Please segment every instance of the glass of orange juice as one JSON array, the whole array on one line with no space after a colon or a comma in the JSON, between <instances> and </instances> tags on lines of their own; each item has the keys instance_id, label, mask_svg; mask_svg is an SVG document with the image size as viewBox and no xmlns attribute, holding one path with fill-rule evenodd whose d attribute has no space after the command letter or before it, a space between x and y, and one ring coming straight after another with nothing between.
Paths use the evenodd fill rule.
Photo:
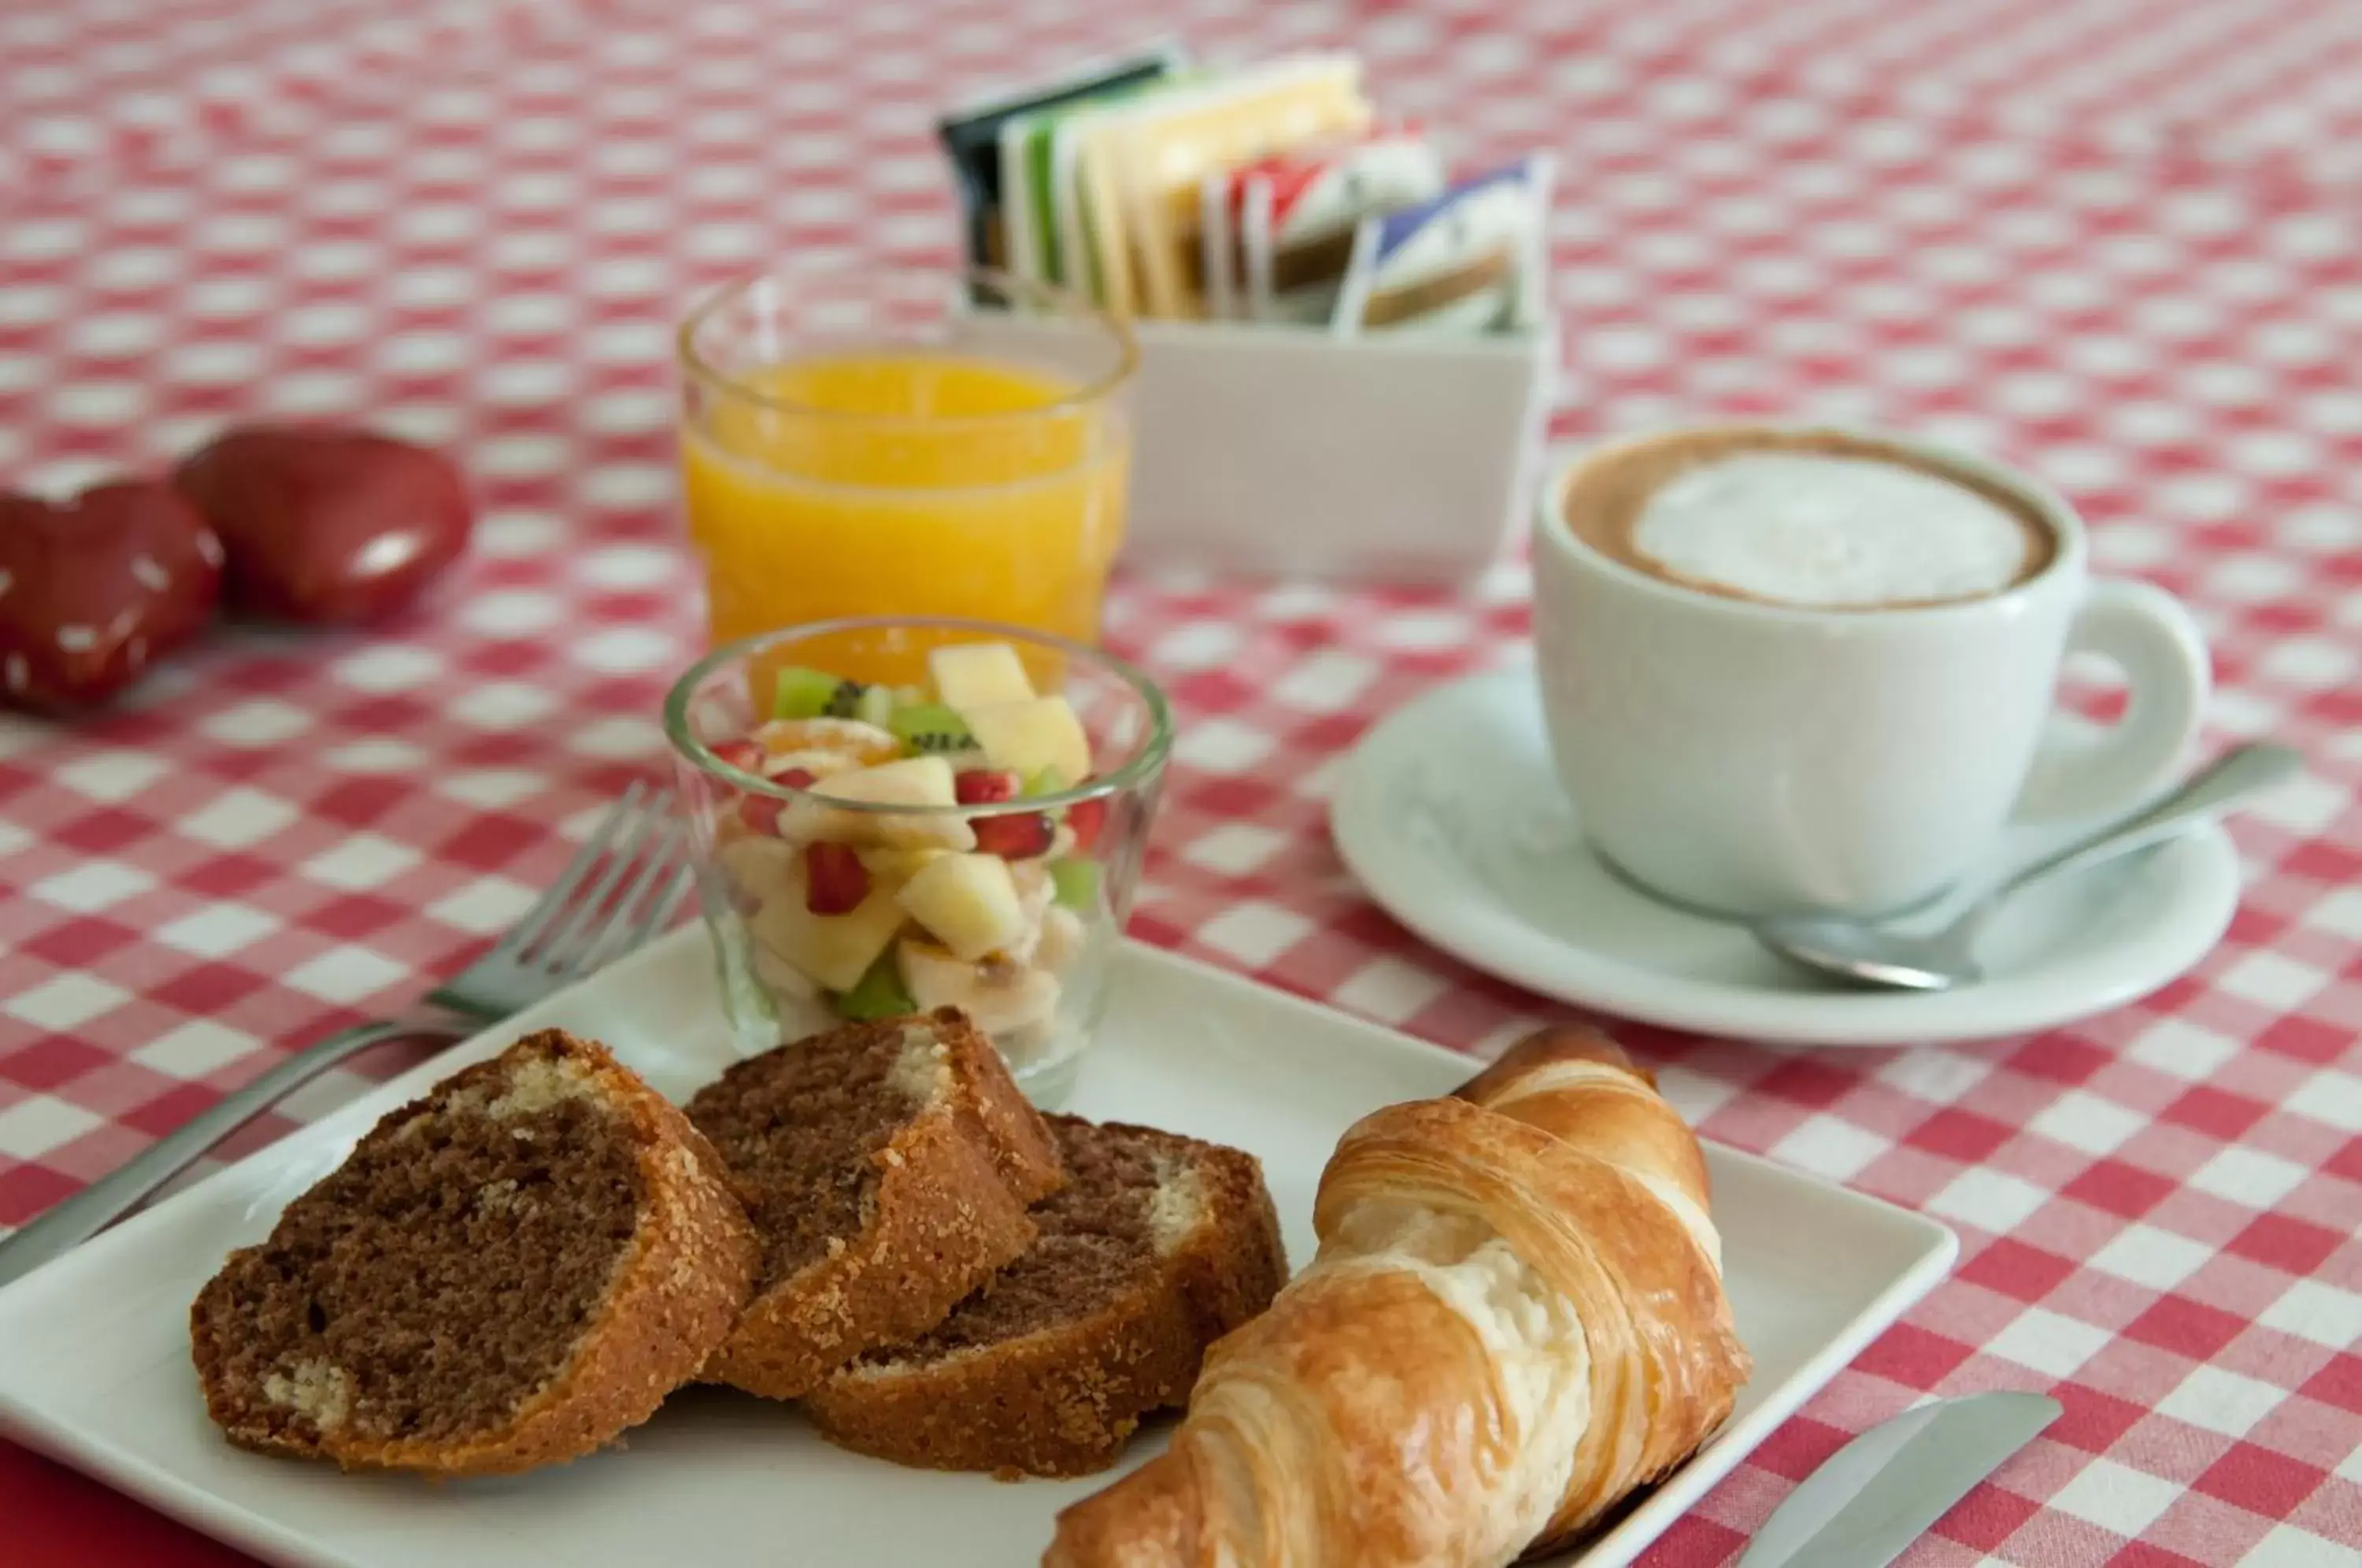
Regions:
<instances>
[{"instance_id":1,"label":"glass of orange juice","mask_svg":"<svg viewBox=\"0 0 2362 1568\"><path fill-rule=\"evenodd\" d=\"M1104 582L1123 532L1131 442L1128 392L1138 355L1123 323L1058 290L983 270L783 269L731 283L690 313L679 330L686 528L706 564L712 638L718 645L782 627L855 614L988 618L1089 643L1097 639ZM871 682L917 679L920 670L881 668L842 672Z\"/></svg>"}]
</instances>

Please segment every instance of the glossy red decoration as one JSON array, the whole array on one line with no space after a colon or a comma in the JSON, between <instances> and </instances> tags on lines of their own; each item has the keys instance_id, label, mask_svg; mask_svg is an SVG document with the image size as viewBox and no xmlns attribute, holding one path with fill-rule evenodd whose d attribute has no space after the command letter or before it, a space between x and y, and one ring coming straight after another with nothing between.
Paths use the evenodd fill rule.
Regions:
<instances>
[{"instance_id":1,"label":"glossy red decoration","mask_svg":"<svg viewBox=\"0 0 2362 1568\"><path fill-rule=\"evenodd\" d=\"M359 624L385 618L408 607L466 547L474 518L461 477L447 460L433 451L371 432L295 426L249 426L226 433L181 463L172 481L212 522L228 553L224 595L233 611L262 618L315 624Z\"/></svg>"},{"instance_id":2,"label":"glossy red decoration","mask_svg":"<svg viewBox=\"0 0 2362 1568\"><path fill-rule=\"evenodd\" d=\"M100 485L61 502L0 491L0 704L51 712L104 702L204 627L219 598L224 547L198 511L163 482L123 481Z\"/></svg>"}]
</instances>

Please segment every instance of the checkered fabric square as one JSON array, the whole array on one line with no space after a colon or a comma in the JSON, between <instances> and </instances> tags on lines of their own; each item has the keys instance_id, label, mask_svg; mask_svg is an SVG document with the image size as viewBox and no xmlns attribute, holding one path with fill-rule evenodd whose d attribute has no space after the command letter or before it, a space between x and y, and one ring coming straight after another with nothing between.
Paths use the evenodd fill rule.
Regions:
<instances>
[{"instance_id":1,"label":"checkered fabric square","mask_svg":"<svg viewBox=\"0 0 2362 1568\"><path fill-rule=\"evenodd\" d=\"M482 500L480 547L428 613L366 638L227 635L72 729L0 719L0 1226L20 1222L317 1032L398 1005L507 924L624 782L660 765L655 700L699 638L696 581L670 521L668 325L697 289L770 256L943 259L954 234L931 118L946 103L1164 34L1230 59L1340 43L1364 52L1384 103L1433 125L1469 162L1546 144L1562 162L1551 237L1569 370L1561 437L1727 414L1873 420L1997 450L2050 479L2090 518L2098 566L2164 585L2200 614L2217 660L2210 745L2269 734L2306 752L2311 779L2234 825L2249 889L2222 949L2165 991L2077 1026L1981 1045L1816 1054L1627 1029L1707 1134L1944 1218L1964 1236L1959 1271L1658 1544L1651 1565L1727 1561L1798 1478L1858 1430L1924 1397L2002 1386L2051 1391L2067 1415L1905 1557L1912 1563L2312 1568L2362 1559L2362 9L2345 0L1394 0L1390 3L644 0L57 0L0 13L0 480L41 489L165 459L237 416L365 417L457 454ZM1168 683L1185 722L1135 933L1457 1048L1487 1054L1550 1010L1423 947L1363 900L1327 843L1325 806L1341 756L1374 719L1440 679L1514 658L1528 629L1528 579L1514 562L1466 593L1128 577L1111 599L1109 639ZM18 1451L0 1447L13 1562L238 1561ZM248 1147L351 1092L344 1074L248 1133Z\"/></svg>"}]
</instances>

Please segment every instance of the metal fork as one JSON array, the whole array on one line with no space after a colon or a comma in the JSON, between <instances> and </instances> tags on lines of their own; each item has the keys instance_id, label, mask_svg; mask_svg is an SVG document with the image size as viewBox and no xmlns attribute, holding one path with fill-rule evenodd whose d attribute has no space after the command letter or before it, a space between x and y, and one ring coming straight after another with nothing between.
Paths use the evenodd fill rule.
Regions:
<instances>
[{"instance_id":1,"label":"metal fork","mask_svg":"<svg viewBox=\"0 0 2362 1568\"><path fill-rule=\"evenodd\" d=\"M553 885L491 950L400 1018L344 1029L271 1068L78 1194L69 1198L0 1242L0 1286L72 1249L127 1213L232 1132L300 1086L369 1046L397 1039L431 1036L455 1042L529 1006L640 945L666 925L689 884L690 870L678 863L683 831L668 790L631 786Z\"/></svg>"}]
</instances>

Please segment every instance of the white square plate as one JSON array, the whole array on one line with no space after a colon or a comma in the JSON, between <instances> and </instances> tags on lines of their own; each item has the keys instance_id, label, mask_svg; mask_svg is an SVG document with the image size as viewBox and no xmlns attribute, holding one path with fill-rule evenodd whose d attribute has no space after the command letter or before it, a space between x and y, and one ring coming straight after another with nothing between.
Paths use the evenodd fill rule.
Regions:
<instances>
[{"instance_id":1,"label":"white square plate","mask_svg":"<svg viewBox=\"0 0 2362 1568\"><path fill-rule=\"evenodd\" d=\"M1033 1565L1050 1538L1053 1514L1102 1482L1010 1484L899 1468L831 1449L790 1409L720 1390L687 1390L618 1450L530 1476L431 1486L398 1476L353 1476L231 1449L204 1419L187 1348L187 1305L229 1249L260 1239L283 1204L335 1165L377 1115L531 1029L557 1024L606 1042L666 1093L681 1098L731 1060L703 934L680 933L196 1186L0 1292L0 1424L17 1437L220 1538L277 1562L344 1568L435 1568L500 1562L640 1568L692 1554L700 1568L895 1564ZM1129 945L1102 1041L1084 1073L1076 1110L1221 1140L1260 1155L1297 1264L1313 1253L1308 1215L1319 1173L1345 1126L1378 1105L1447 1092L1473 1071L1467 1059L1154 949ZM1708 1146L1729 1288L1757 1371L1727 1430L1610 1531L1565 1562L1598 1568L1623 1566L1940 1277L1956 1253L1956 1238L1937 1223L1747 1155ZM1135 1463L1163 1441L1154 1428L1131 1452Z\"/></svg>"}]
</instances>

